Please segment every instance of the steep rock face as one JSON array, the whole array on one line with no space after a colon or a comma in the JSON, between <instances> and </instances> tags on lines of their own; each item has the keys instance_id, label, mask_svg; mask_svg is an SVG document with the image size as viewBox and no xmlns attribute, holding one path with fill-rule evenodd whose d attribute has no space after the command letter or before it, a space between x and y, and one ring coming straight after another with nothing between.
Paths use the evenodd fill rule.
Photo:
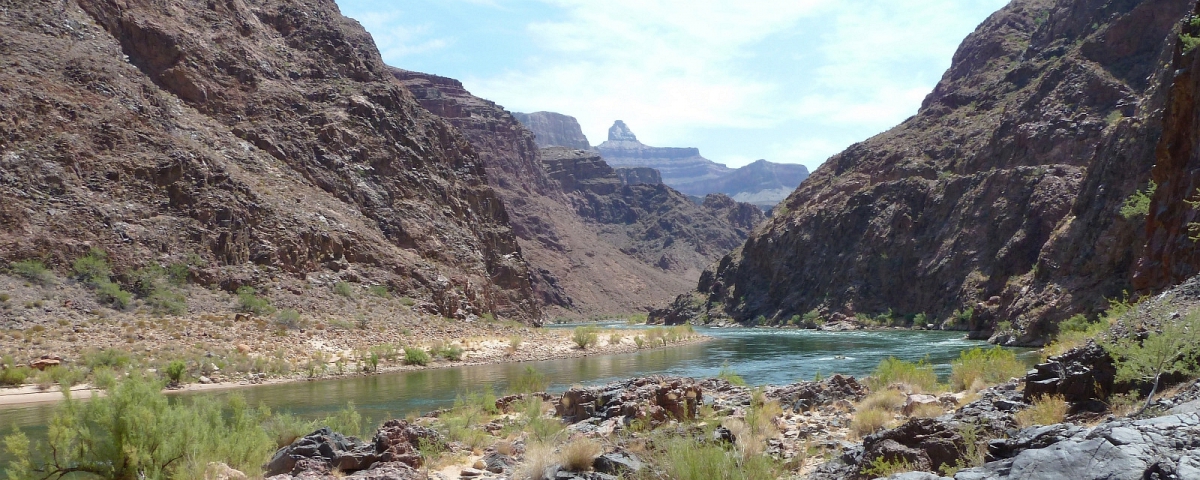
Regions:
<instances>
[{"instance_id":1,"label":"steep rock face","mask_svg":"<svg viewBox=\"0 0 1200 480\"><path fill-rule=\"evenodd\" d=\"M624 185L657 184L663 183L661 175L657 170L646 167L620 167L615 170Z\"/></svg>"},{"instance_id":2,"label":"steep rock face","mask_svg":"<svg viewBox=\"0 0 1200 480\"><path fill-rule=\"evenodd\" d=\"M543 148L547 147L558 146L586 150L592 147L583 132L577 120L573 117L552 112L542 112L526 113L512 112L513 116L535 134L535 138L538 146Z\"/></svg>"},{"instance_id":3,"label":"steep rock face","mask_svg":"<svg viewBox=\"0 0 1200 480\"><path fill-rule=\"evenodd\" d=\"M1105 307L1105 300L1130 287L1131 269L1141 241L1142 219L1119 216L1121 203L1148 180L1170 73L1162 69L1175 45L1174 27L1191 7L1191 1L1016 0L986 20L960 47L950 68L916 115L897 127L832 157L794 192L768 224L701 278L699 293L736 319L785 318L817 308L826 313L927 313L942 320L958 309L975 313L964 326L985 334L998 319L1013 320L1022 343L1038 343L1061 317Z\"/></svg>"},{"instance_id":4,"label":"steep rock face","mask_svg":"<svg viewBox=\"0 0 1200 480\"><path fill-rule=\"evenodd\" d=\"M626 185L602 158L591 152L555 147L542 150L542 158L549 176L559 182L578 215L598 226L599 235L618 247L621 251L663 269L687 276L695 275L725 248L732 248L748 235L749 228L733 225L729 218L739 218L731 211L756 208L747 204L706 207L696 204L686 196L663 184Z\"/></svg>"},{"instance_id":5,"label":"steep rock face","mask_svg":"<svg viewBox=\"0 0 1200 480\"><path fill-rule=\"evenodd\" d=\"M60 269L93 246L107 250L119 271L197 254L209 261L198 280L230 289L319 273L388 284L401 293L434 300L442 314L458 316L495 311L503 315L536 319L540 314L505 208L488 184L482 164L467 142L452 127L422 109L384 66L368 34L355 22L341 16L333 0L241 0L163 4L148 1L88 0L57 2L34 0L7 4L0 26L0 58L6 65L0 88L0 256L6 259L44 258Z\"/></svg>"},{"instance_id":6,"label":"steep rock face","mask_svg":"<svg viewBox=\"0 0 1200 480\"><path fill-rule=\"evenodd\" d=\"M395 69L391 71L425 108L447 120L460 130L478 153L490 181L505 204L525 257L534 268L533 284L539 300L549 306L586 314L638 311L691 288L703 268L747 236L750 227L734 226L731 221L753 222L753 218L729 213L755 207L744 204L723 205L720 215L706 215L692 202L680 202L678 192L669 195L653 169L633 169L621 175L593 154L583 154L587 161L578 161L573 153L544 158L536 147L534 135L498 104L470 95L457 80ZM680 216L696 218L708 229L674 228ZM645 225L666 225L648 234ZM678 244L679 253L660 244Z\"/></svg>"},{"instance_id":7,"label":"steep rock face","mask_svg":"<svg viewBox=\"0 0 1200 480\"><path fill-rule=\"evenodd\" d=\"M673 148L653 147L642 144L623 121L617 120L610 129L608 139L595 148L607 162L616 167L649 167L660 171L664 183L684 193L701 197L711 193L724 193L739 201L770 207L787 197L810 173L804 165L778 164L762 160L737 169L732 169L702 157L697 148Z\"/></svg>"},{"instance_id":8,"label":"steep rock face","mask_svg":"<svg viewBox=\"0 0 1200 480\"><path fill-rule=\"evenodd\" d=\"M1197 96L1200 92L1200 52L1194 49L1186 52L1180 44L1175 50L1171 67L1176 73L1173 79L1164 119L1164 132L1157 149L1157 162L1151 174L1158 187L1152 200L1147 223L1147 244L1135 275L1135 286L1142 290L1158 290L1175 284L1200 272L1200 252L1191 238L1195 232L1189 229L1189 225L1197 221L1197 208L1188 202L1200 199L1197 195L1200 182L1200 100ZM1183 34L1195 36L1200 35L1200 28L1184 24Z\"/></svg>"}]
</instances>

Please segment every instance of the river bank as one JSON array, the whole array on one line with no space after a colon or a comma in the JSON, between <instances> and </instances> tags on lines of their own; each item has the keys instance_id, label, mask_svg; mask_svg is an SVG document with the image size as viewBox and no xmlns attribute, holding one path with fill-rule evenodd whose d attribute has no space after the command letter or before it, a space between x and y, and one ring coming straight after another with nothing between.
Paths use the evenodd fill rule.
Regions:
<instances>
[{"instance_id":1,"label":"river bank","mask_svg":"<svg viewBox=\"0 0 1200 480\"><path fill-rule=\"evenodd\" d=\"M574 329L530 327L513 322L484 320L463 322L427 317L400 317L358 328L332 318L291 329L257 318L233 314L162 319L158 321L121 319L108 321L100 319L84 324L58 325L64 332L43 328L30 335L6 335L0 342L0 351L5 353L7 368L23 369L29 374L23 386L0 388L0 407L60 400L59 382L79 384L71 390L76 397L86 397L92 391L87 382L96 371L142 370L163 376L172 362L184 363L180 381L169 391L187 393L422 370L620 354L692 344L709 340L686 327L607 330L588 326L586 346L580 346ZM30 368L41 362L43 370Z\"/></svg>"}]
</instances>

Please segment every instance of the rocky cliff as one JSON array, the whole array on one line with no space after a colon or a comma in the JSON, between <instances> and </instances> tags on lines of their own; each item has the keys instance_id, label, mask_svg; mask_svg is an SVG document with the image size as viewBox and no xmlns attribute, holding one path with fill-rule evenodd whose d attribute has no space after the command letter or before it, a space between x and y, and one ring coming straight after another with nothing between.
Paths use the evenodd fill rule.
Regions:
<instances>
[{"instance_id":1,"label":"rocky cliff","mask_svg":"<svg viewBox=\"0 0 1200 480\"><path fill-rule=\"evenodd\" d=\"M0 25L0 59L6 66L0 89L0 257L8 261L37 257L62 270L90 248L106 249L119 274L152 263L167 263L195 254L205 261L193 280L231 290L245 284L300 290L313 275L389 285L398 293L432 301L444 316L492 313L532 320L540 316L526 264L502 203L490 186L479 156L453 127L422 108L384 65L369 35L354 21L341 16L333 0L253 0L162 2L136 0L4 1Z\"/></svg>"},{"instance_id":2,"label":"rocky cliff","mask_svg":"<svg viewBox=\"0 0 1200 480\"><path fill-rule=\"evenodd\" d=\"M810 174L804 165L779 164L761 160L737 169L732 169L702 157L696 148L649 147L643 144L623 121L617 120L610 129L608 139L595 148L610 166L619 168L651 168L660 172L662 182L683 193L701 198L711 193L723 193L741 202L751 203L768 209L785 198ZM548 112L538 112L533 114L513 114L534 133L539 147L559 146L583 150L592 149L574 117Z\"/></svg>"},{"instance_id":3,"label":"rocky cliff","mask_svg":"<svg viewBox=\"0 0 1200 480\"><path fill-rule=\"evenodd\" d=\"M538 151L533 134L498 104L470 95L457 80L393 68L392 74L413 93L422 106L454 125L471 144L486 167L487 176L504 203L524 255L534 268L533 286L541 303L555 307L555 315L572 312L590 314L639 311L691 288L703 268L746 238L756 218L741 211L756 207L731 201L707 209L662 185L656 170L641 168L617 172L596 155L561 147ZM529 114L534 117L551 118L553 114Z\"/></svg>"},{"instance_id":4,"label":"rocky cliff","mask_svg":"<svg viewBox=\"0 0 1200 480\"><path fill-rule=\"evenodd\" d=\"M803 165L779 164L761 160L737 169L732 169L703 157L697 148L675 148L653 147L642 144L623 121L617 120L610 129L608 139L595 148L607 162L616 167L647 167L659 170L665 183L684 193L701 197L711 193L723 193L739 201L770 207L787 197L810 173Z\"/></svg>"},{"instance_id":5,"label":"rocky cliff","mask_svg":"<svg viewBox=\"0 0 1200 480\"><path fill-rule=\"evenodd\" d=\"M547 147L558 146L586 150L591 148L589 141L583 133L578 121L573 117L552 112L542 112L526 113L512 112L513 116L535 134L535 139L539 147Z\"/></svg>"},{"instance_id":6,"label":"rocky cliff","mask_svg":"<svg viewBox=\"0 0 1200 480\"><path fill-rule=\"evenodd\" d=\"M1130 289L1133 267L1144 237L1144 216L1119 214L1127 199L1147 184L1162 126L1162 112L1174 71L1167 68L1175 51L1177 25L1193 6L1191 1L1016 0L987 19L957 50L951 66L914 118L830 158L781 205L777 215L739 248L701 276L699 299L675 304L720 305L711 315L727 314L739 320L783 319L815 309L829 316L892 312L899 315L925 314L985 336L999 320L1011 320L1021 343L1037 343L1053 330L1056 319L1105 307L1105 299Z\"/></svg>"},{"instance_id":7,"label":"rocky cliff","mask_svg":"<svg viewBox=\"0 0 1200 480\"><path fill-rule=\"evenodd\" d=\"M1196 204L1190 203L1200 199L1200 101L1197 96L1200 92L1200 52L1181 44L1176 46L1170 67L1175 73L1172 83L1163 121L1164 131L1157 148L1157 161L1152 171L1152 176L1157 185L1148 213L1146 246L1135 273L1135 286L1144 291L1155 291L1171 286L1200 272L1200 253L1193 238L1200 234L1192 225L1198 221ZM1193 41L1200 35L1200 24L1190 22L1182 27L1182 34Z\"/></svg>"}]
</instances>

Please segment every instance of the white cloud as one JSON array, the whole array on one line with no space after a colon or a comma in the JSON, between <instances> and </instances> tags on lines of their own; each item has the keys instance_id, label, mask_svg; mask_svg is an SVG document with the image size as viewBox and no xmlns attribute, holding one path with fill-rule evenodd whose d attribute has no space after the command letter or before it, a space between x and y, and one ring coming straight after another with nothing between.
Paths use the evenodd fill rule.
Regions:
<instances>
[{"instance_id":1,"label":"white cloud","mask_svg":"<svg viewBox=\"0 0 1200 480\"><path fill-rule=\"evenodd\" d=\"M452 43L448 38L436 38L432 36L433 28L427 24L421 25L408 26L401 24L402 16L397 10L387 12L373 12L356 15L356 19L370 32L383 58L398 59L408 56L431 52L449 47Z\"/></svg>"},{"instance_id":2,"label":"white cloud","mask_svg":"<svg viewBox=\"0 0 1200 480\"><path fill-rule=\"evenodd\" d=\"M401 67L412 63L431 72L459 77L473 93L517 111L550 110L577 117L594 144L603 141L613 120L624 119L646 144L665 146L700 146L709 158L736 166L758 158L803 163L814 169L825 157L911 116L942 73L963 36L1007 0L530 0L457 0L450 7L438 0L416 0L402 8L438 5L424 10L442 23L416 23L380 0L354 0L373 4L376 14L354 15L374 34L385 59ZM471 31L463 19L484 20ZM451 71L437 70L452 63Z\"/></svg>"}]
</instances>

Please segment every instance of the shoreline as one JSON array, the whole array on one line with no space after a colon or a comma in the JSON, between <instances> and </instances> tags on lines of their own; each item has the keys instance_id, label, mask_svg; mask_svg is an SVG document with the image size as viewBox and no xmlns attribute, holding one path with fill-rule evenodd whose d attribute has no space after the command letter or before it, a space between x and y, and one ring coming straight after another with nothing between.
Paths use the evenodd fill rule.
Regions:
<instances>
[{"instance_id":1,"label":"shoreline","mask_svg":"<svg viewBox=\"0 0 1200 480\"><path fill-rule=\"evenodd\" d=\"M462 361L438 360L424 366L412 365L380 365L376 371L347 371L342 373L330 372L311 377L295 374L289 376L267 378L255 383L245 378L209 383L186 383L178 388L166 388L162 391L169 395L178 395L220 391L304 382L342 379L359 376L363 377L415 371L513 363L536 362L604 355L618 355L702 344L716 339L713 337L694 333L689 337L670 343L639 347L630 336L624 336L618 344L607 343L587 349L580 349L572 345L569 338L563 337L564 343L547 345L543 339L535 345L525 345L517 352L496 354L495 349L467 352ZM59 388L42 389L36 385L0 388L0 410L42 404L58 403L64 398ZM103 392L86 383L71 387L72 398L86 399ZM638 332L654 327L643 329L623 330Z\"/></svg>"}]
</instances>

